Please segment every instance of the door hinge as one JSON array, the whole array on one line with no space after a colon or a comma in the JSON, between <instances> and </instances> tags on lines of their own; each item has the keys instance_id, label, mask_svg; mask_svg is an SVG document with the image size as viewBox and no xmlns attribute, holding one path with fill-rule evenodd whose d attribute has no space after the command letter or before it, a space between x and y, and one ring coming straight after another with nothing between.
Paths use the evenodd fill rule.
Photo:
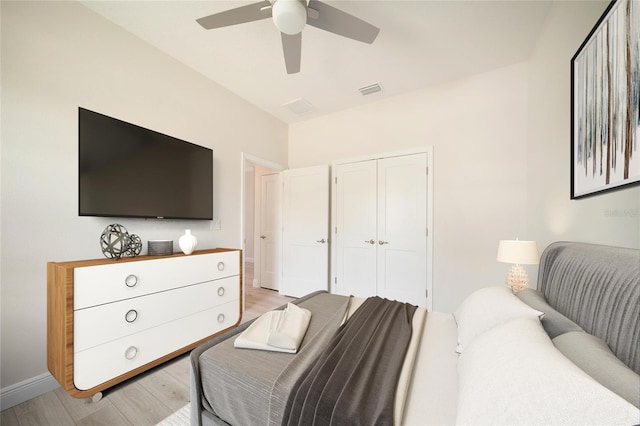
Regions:
<instances>
[{"instance_id":1,"label":"door hinge","mask_svg":"<svg viewBox=\"0 0 640 426\"><path fill-rule=\"evenodd\" d=\"M334 181L336 185L337 183L337 179L338 181L337 177L334 177Z\"/></svg>"},{"instance_id":2,"label":"door hinge","mask_svg":"<svg viewBox=\"0 0 640 426\"><path fill-rule=\"evenodd\" d=\"M425 289L425 296L428 300L428 289Z\"/></svg>"},{"instance_id":3,"label":"door hinge","mask_svg":"<svg viewBox=\"0 0 640 426\"><path fill-rule=\"evenodd\" d=\"M424 168L426 169L426 174L428 175L429 174L429 170L428 166Z\"/></svg>"},{"instance_id":4,"label":"door hinge","mask_svg":"<svg viewBox=\"0 0 640 426\"><path fill-rule=\"evenodd\" d=\"M337 227L338 226L334 227L334 234L338 235L337 234Z\"/></svg>"},{"instance_id":5,"label":"door hinge","mask_svg":"<svg viewBox=\"0 0 640 426\"><path fill-rule=\"evenodd\" d=\"M337 277L334 277L334 284L337 284Z\"/></svg>"}]
</instances>

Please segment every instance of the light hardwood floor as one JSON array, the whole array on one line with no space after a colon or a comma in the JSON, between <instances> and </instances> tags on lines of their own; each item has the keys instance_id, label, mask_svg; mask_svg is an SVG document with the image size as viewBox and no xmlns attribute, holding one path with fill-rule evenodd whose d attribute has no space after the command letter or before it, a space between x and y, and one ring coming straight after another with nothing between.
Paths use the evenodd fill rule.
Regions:
<instances>
[{"instance_id":1,"label":"light hardwood floor","mask_svg":"<svg viewBox=\"0 0 640 426\"><path fill-rule=\"evenodd\" d=\"M143 426L156 424L189 402L189 360L188 353L103 392L103 397L97 404L87 399L75 399L60 388L10 408L1 412L0 426L25 426L48 425L52 426L83 425ZM267 311L286 303L293 299L279 295L277 291L252 287L253 277L253 263L246 263L245 278L245 310L243 314L242 322L248 321Z\"/></svg>"}]
</instances>

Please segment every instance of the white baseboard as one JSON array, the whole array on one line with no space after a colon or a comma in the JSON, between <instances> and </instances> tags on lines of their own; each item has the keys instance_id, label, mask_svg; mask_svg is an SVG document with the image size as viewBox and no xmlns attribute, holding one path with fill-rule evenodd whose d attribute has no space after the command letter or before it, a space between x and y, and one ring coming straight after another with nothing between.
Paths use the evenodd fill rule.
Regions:
<instances>
[{"instance_id":1,"label":"white baseboard","mask_svg":"<svg viewBox=\"0 0 640 426\"><path fill-rule=\"evenodd\" d=\"M254 279L252 285L255 288L259 288L260 286L260 284L258 280L256 279Z\"/></svg>"},{"instance_id":2,"label":"white baseboard","mask_svg":"<svg viewBox=\"0 0 640 426\"><path fill-rule=\"evenodd\" d=\"M55 379L50 373L46 373L7 387L0 390L0 400L1 410L7 409L60 387L59 383Z\"/></svg>"}]
</instances>

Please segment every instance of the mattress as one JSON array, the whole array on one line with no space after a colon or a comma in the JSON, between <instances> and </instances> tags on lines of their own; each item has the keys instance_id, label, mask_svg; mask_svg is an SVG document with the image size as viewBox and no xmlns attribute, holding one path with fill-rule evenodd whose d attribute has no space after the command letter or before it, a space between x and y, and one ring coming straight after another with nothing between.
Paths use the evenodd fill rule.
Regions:
<instances>
[{"instance_id":1,"label":"mattress","mask_svg":"<svg viewBox=\"0 0 640 426\"><path fill-rule=\"evenodd\" d=\"M402 424L420 426L455 424L456 418L457 396L457 364L458 354L456 353L457 331L455 320L451 314L429 312L426 318L405 408L404 418Z\"/></svg>"},{"instance_id":2,"label":"mattress","mask_svg":"<svg viewBox=\"0 0 640 426\"><path fill-rule=\"evenodd\" d=\"M235 335L207 349L199 357L204 413L203 423L223 424L220 420L233 425L280 424L280 415L286 400L286 395L307 359L316 357L340 325L346 314L352 313L360 301L356 300L349 304L347 297L325 293L321 293L300 302L299 306L310 310L313 314L308 330L297 355L233 348ZM404 385L399 386L399 393L411 395L405 400L402 394L396 409L399 413L404 404L404 425L451 424L455 423L456 407L456 324L451 314L429 313L424 321L426 311L416 317L423 323L413 327L417 331L415 356L405 367Z\"/></svg>"}]
</instances>

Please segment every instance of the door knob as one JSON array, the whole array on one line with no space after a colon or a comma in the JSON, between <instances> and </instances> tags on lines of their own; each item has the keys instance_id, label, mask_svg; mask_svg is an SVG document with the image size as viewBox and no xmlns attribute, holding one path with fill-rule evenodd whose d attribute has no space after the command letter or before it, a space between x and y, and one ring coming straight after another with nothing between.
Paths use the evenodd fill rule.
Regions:
<instances>
[{"instance_id":1,"label":"door knob","mask_svg":"<svg viewBox=\"0 0 640 426\"><path fill-rule=\"evenodd\" d=\"M375 244L375 241L372 239L368 240L365 240L364 242L369 244L373 244L371 245Z\"/></svg>"},{"instance_id":2,"label":"door knob","mask_svg":"<svg viewBox=\"0 0 640 426\"><path fill-rule=\"evenodd\" d=\"M379 245L389 244L389 242L380 240L378 241Z\"/></svg>"},{"instance_id":3,"label":"door knob","mask_svg":"<svg viewBox=\"0 0 640 426\"><path fill-rule=\"evenodd\" d=\"M317 240L318 243L324 243L322 244L326 243L326 241L323 237L321 240Z\"/></svg>"},{"instance_id":4,"label":"door knob","mask_svg":"<svg viewBox=\"0 0 640 426\"><path fill-rule=\"evenodd\" d=\"M268 238L264 235L261 235L260 237L261 239L265 239Z\"/></svg>"}]
</instances>

